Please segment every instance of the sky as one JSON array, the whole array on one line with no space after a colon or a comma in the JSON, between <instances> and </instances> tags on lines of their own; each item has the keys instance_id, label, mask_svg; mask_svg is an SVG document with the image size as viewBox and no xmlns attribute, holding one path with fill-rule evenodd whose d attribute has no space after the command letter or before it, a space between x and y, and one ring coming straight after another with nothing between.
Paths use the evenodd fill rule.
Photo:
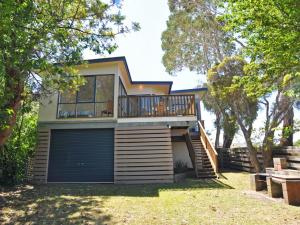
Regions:
<instances>
[{"instance_id":1,"label":"sky","mask_svg":"<svg viewBox=\"0 0 300 225\"><path fill-rule=\"evenodd\" d=\"M122 7L121 11L124 16L125 14L128 24L132 21L139 23L141 27L140 31L122 35L117 38L118 49L110 55L105 55L104 57L125 56L131 73L132 79L135 81L173 81L173 90L194 88L206 81L205 76L197 73L186 70L179 73L175 76L172 76L167 73L162 63L163 52L161 48L161 33L167 28L166 23L170 14L168 6L167 0L121 0ZM204 110L202 104L202 116L205 121L206 126L206 130L208 130L212 140L214 140L215 130L213 122L215 118L214 115ZM258 118L253 126L260 127L263 125L264 120L263 111L258 116ZM237 145L244 145L244 139L241 133L238 133L235 138L234 143ZM87 50L83 58L88 59L103 57L103 56L98 56ZM299 111L295 113L295 118L300 118L300 113ZM300 138L300 133L298 132L295 136L296 140Z\"/></svg>"}]
</instances>

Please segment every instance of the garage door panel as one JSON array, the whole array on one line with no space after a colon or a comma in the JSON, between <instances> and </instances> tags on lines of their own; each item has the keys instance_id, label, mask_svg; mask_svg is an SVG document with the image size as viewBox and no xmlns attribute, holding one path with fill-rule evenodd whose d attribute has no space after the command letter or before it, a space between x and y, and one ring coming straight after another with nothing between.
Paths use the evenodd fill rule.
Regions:
<instances>
[{"instance_id":1,"label":"garage door panel","mask_svg":"<svg viewBox=\"0 0 300 225\"><path fill-rule=\"evenodd\" d=\"M114 152L114 133L113 129L82 129L78 130L51 130L50 154L49 159L48 182L113 182Z\"/></svg>"}]
</instances>

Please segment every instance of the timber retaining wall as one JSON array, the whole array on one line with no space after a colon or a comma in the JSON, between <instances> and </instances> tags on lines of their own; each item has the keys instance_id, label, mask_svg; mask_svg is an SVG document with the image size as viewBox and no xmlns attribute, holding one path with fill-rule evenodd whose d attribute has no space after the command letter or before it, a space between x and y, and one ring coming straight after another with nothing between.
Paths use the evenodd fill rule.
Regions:
<instances>
[{"instance_id":1,"label":"timber retaining wall","mask_svg":"<svg viewBox=\"0 0 300 225\"><path fill-rule=\"evenodd\" d=\"M251 164L250 160L250 156L247 147L240 147L236 148L221 148L217 149L219 156L219 164L221 169L234 169L249 172L254 172L254 168ZM288 146L290 147L277 147L273 149L273 157L283 157L287 159L289 169L295 169L300 170L300 147ZM258 159L261 164L263 163L262 155L260 151L258 151Z\"/></svg>"}]
</instances>

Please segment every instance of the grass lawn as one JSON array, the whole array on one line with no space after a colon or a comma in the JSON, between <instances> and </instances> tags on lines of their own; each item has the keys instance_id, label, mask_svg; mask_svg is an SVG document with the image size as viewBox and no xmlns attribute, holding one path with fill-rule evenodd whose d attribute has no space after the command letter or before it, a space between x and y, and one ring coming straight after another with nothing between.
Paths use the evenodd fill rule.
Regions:
<instances>
[{"instance_id":1,"label":"grass lawn","mask_svg":"<svg viewBox=\"0 0 300 225\"><path fill-rule=\"evenodd\" d=\"M249 192L249 174L243 173L223 173L224 177L217 181L211 180L189 180L183 183L177 184L153 185L122 185L80 184L56 184L36 186L23 186L13 189L6 189L0 193L0 224L108 224L194 224L293 224L300 224L300 208L286 205L280 201L274 201Z\"/></svg>"}]
</instances>

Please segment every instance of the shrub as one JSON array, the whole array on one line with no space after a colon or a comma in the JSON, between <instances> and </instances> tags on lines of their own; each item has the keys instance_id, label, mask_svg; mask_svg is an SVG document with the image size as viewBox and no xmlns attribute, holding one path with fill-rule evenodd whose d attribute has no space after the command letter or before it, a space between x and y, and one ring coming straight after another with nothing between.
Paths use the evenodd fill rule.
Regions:
<instances>
[{"instance_id":1,"label":"shrub","mask_svg":"<svg viewBox=\"0 0 300 225\"><path fill-rule=\"evenodd\" d=\"M26 174L26 170L28 161L33 155L36 143L37 126L38 104L36 103L32 103L27 106L23 105L20 113L17 118L17 123L14 129L10 138L6 144L0 152L0 168L2 171L2 175L0 172L0 182L4 184L13 184L21 182L25 179Z\"/></svg>"},{"instance_id":2,"label":"shrub","mask_svg":"<svg viewBox=\"0 0 300 225\"><path fill-rule=\"evenodd\" d=\"M176 173L180 173L188 171L188 168L187 163L182 162L184 161L179 160L175 162L174 168L174 172Z\"/></svg>"}]
</instances>

